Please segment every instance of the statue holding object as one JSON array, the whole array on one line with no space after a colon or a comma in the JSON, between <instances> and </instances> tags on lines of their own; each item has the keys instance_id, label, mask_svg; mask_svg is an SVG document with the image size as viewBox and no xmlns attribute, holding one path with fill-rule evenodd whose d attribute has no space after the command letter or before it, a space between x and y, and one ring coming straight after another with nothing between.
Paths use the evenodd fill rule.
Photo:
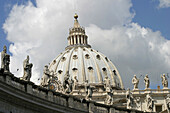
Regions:
<instances>
[{"instance_id":1,"label":"statue holding object","mask_svg":"<svg viewBox=\"0 0 170 113\"><path fill-rule=\"evenodd\" d=\"M138 89L139 80L136 76L135 74L132 80L132 84L134 85L134 89L132 90Z\"/></svg>"},{"instance_id":2,"label":"statue holding object","mask_svg":"<svg viewBox=\"0 0 170 113\"><path fill-rule=\"evenodd\" d=\"M165 75L164 73L161 77L162 78L162 82L163 88L168 88L168 81L166 76Z\"/></svg>"},{"instance_id":3,"label":"statue holding object","mask_svg":"<svg viewBox=\"0 0 170 113\"><path fill-rule=\"evenodd\" d=\"M145 89L148 89L150 85L150 81L147 73L144 79L145 87Z\"/></svg>"},{"instance_id":4,"label":"statue holding object","mask_svg":"<svg viewBox=\"0 0 170 113\"><path fill-rule=\"evenodd\" d=\"M149 112L152 112L153 111L154 101L150 95L151 94L147 94L146 97L146 101L147 105L146 103L147 107L147 111Z\"/></svg>"},{"instance_id":5,"label":"statue holding object","mask_svg":"<svg viewBox=\"0 0 170 113\"><path fill-rule=\"evenodd\" d=\"M24 70L24 74L22 78L23 80L30 81L30 79L32 75L32 70L33 64L31 63L29 63L29 57L27 54L27 58L24 60L23 65Z\"/></svg>"},{"instance_id":6,"label":"statue holding object","mask_svg":"<svg viewBox=\"0 0 170 113\"><path fill-rule=\"evenodd\" d=\"M1 69L5 70L3 71L6 72L10 72L9 68L10 60L10 55L7 54L7 47L5 46L4 45L3 50L1 53Z\"/></svg>"},{"instance_id":7,"label":"statue holding object","mask_svg":"<svg viewBox=\"0 0 170 113\"><path fill-rule=\"evenodd\" d=\"M48 65L45 65L44 68L43 72L43 76L42 76L40 85L44 87L47 87L49 85L50 77L50 72L48 68Z\"/></svg>"}]
</instances>

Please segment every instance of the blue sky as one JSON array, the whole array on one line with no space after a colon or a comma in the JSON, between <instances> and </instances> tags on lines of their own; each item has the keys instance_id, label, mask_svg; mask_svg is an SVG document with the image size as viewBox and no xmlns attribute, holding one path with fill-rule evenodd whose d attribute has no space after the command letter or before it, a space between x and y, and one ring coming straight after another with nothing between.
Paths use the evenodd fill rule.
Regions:
<instances>
[{"instance_id":1,"label":"blue sky","mask_svg":"<svg viewBox=\"0 0 170 113\"><path fill-rule=\"evenodd\" d=\"M36 4L35 0L0 0L0 50L2 51L4 45L7 45L5 46L9 47L10 43L7 39L6 41L6 34L3 29L3 25L9 14L11 10L14 5L19 4L17 5L25 4L29 1L31 1L35 6ZM9 50L8 51L9 53Z\"/></svg>"},{"instance_id":2,"label":"blue sky","mask_svg":"<svg viewBox=\"0 0 170 113\"><path fill-rule=\"evenodd\" d=\"M158 0L132 0L133 5L132 9L135 10L136 14L133 20L135 22L139 23L141 26L150 28L154 31L155 31L159 30L165 38L170 39L170 21L169 23L170 17L170 8L158 8L159 2Z\"/></svg>"}]
</instances>

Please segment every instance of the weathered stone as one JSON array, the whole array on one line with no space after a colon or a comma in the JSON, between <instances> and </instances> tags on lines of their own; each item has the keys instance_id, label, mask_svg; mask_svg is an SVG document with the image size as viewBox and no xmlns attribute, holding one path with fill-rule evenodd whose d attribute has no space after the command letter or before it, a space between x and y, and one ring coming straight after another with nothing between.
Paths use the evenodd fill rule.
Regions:
<instances>
[{"instance_id":1,"label":"weathered stone","mask_svg":"<svg viewBox=\"0 0 170 113\"><path fill-rule=\"evenodd\" d=\"M68 101L68 105L70 108L74 108L74 101L72 97L69 97Z\"/></svg>"},{"instance_id":2,"label":"weathered stone","mask_svg":"<svg viewBox=\"0 0 170 113\"><path fill-rule=\"evenodd\" d=\"M91 113L95 112L95 107L94 103L89 103L89 112Z\"/></svg>"},{"instance_id":3,"label":"weathered stone","mask_svg":"<svg viewBox=\"0 0 170 113\"><path fill-rule=\"evenodd\" d=\"M49 101L53 101L53 93L50 91L48 91L48 99Z\"/></svg>"},{"instance_id":4,"label":"weathered stone","mask_svg":"<svg viewBox=\"0 0 170 113\"><path fill-rule=\"evenodd\" d=\"M33 93L32 85L28 84L26 84L26 92L30 94L34 94Z\"/></svg>"},{"instance_id":5,"label":"weathered stone","mask_svg":"<svg viewBox=\"0 0 170 113\"><path fill-rule=\"evenodd\" d=\"M7 74L6 79L6 83L10 85L11 85L11 76L8 76Z\"/></svg>"},{"instance_id":6,"label":"weathered stone","mask_svg":"<svg viewBox=\"0 0 170 113\"><path fill-rule=\"evenodd\" d=\"M40 91L39 92L39 97L44 98L42 99L47 99L47 95L46 92Z\"/></svg>"}]
</instances>

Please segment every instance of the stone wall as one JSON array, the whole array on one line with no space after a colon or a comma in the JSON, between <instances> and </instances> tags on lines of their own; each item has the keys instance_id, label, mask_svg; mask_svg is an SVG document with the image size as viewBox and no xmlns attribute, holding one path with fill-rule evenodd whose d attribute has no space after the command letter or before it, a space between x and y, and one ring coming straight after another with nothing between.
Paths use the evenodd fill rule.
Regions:
<instances>
[{"instance_id":1,"label":"stone wall","mask_svg":"<svg viewBox=\"0 0 170 113\"><path fill-rule=\"evenodd\" d=\"M34 83L21 80L10 73L6 73L0 72L0 113L89 113L87 112L94 113L140 113L140 111L136 111L119 108L112 106L102 104L94 102L95 101L86 101L85 99L77 98L74 96L60 93L49 90L46 89L36 85Z\"/></svg>"}]
</instances>

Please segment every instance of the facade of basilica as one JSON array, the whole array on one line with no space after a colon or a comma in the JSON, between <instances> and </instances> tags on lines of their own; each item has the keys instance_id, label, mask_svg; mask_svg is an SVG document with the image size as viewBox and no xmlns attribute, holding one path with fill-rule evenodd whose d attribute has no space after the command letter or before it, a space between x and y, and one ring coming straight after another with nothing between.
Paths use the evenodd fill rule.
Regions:
<instances>
[{"instance_id":1,"label":"facade of basilica","mask_svg":"<svg viewBox=\"0 0 170 113\"><path fill-rule=\"evenodd\" d=\"M71 112L109 113L143 112L157 112L168 113L170 109L170 89L168 89L168 82L167 78L165 74L162 75L162 81L163 89L157 88L159 89L150 89L150 80L148 75L145 76L144 81L145 85L145 89L143 90L138 89L139 80L135 74L132 80L133 90L127 89L126 91L118 70L108 57L101 53L95 50L89 45L88 41L88 37L85 32L85 28L81 27L78 21L78 15L75 13L74 20L75 18L73 27L69 29L68 45L63 52L54 59L52 61L49 65L44 66L43 74L40 85L36 85L30 81L31 76L35 76L32 73L33 64L29 62L29 56L24 60L23 65L24 72L23 77L19 78L15 77L9 70L10 60L10 56L6 52L6 45L1 53L1 59L0 82L0 112L5 113L37 113L42 112L46 113ZM5 95L10 98L8 99L5 98ZM35 106L33 109L33 105Z\"/></svg>"}]
</instances>

